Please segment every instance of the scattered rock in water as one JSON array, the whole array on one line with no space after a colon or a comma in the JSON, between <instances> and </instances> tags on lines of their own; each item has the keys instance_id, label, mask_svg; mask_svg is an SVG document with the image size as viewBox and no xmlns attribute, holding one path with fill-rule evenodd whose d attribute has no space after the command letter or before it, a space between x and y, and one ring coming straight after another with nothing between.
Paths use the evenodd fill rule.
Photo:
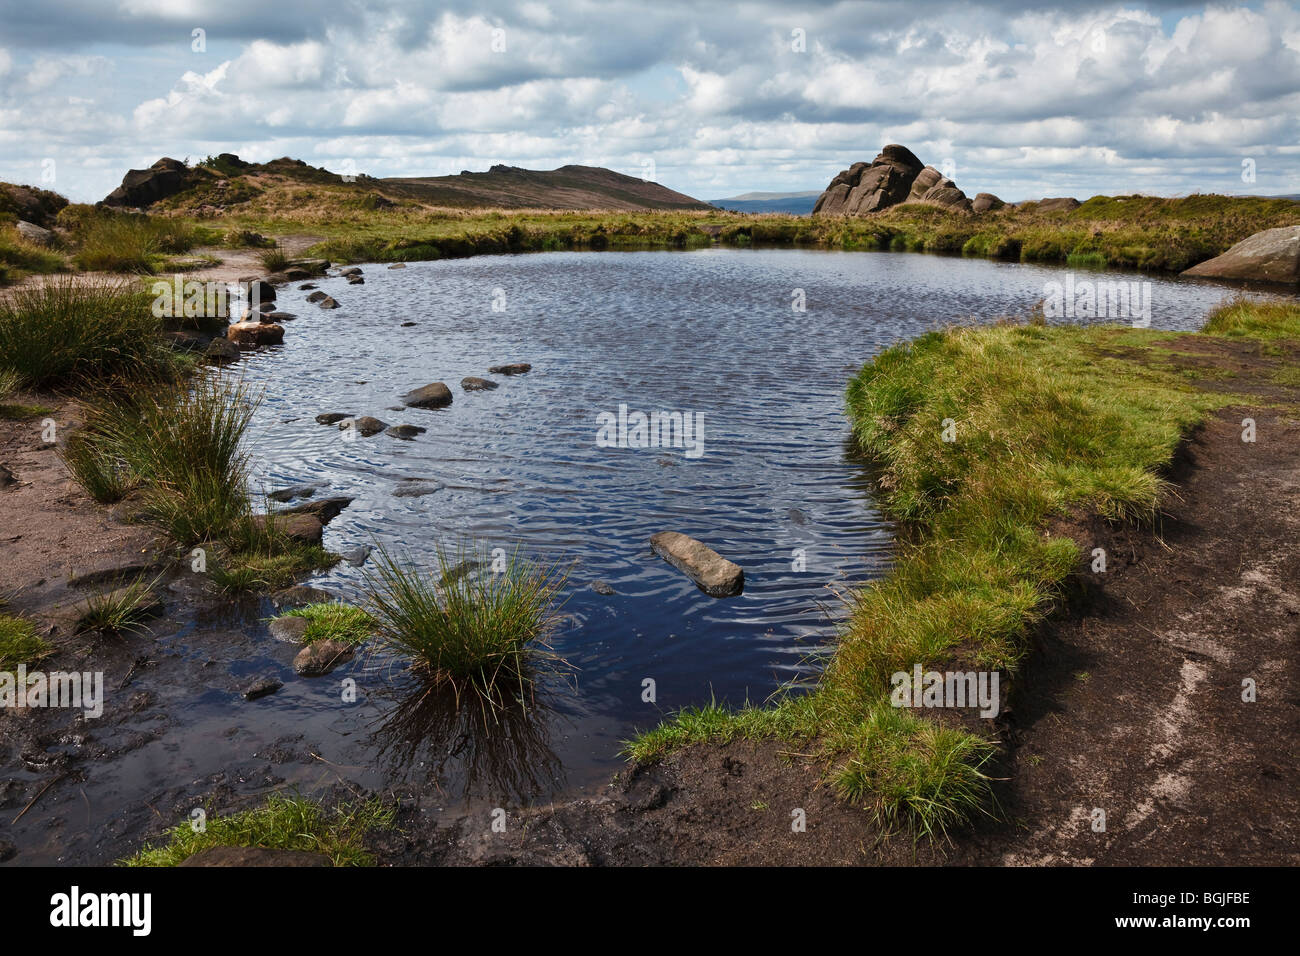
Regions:
<instances>
[{"instance_id":1,"label":"scattered rock in water","mask_svg":"<svg viewBox=\"0 0 1300 956\"><path fill-rule=\"evenodd\" d=\"M370 416L363 416L358 418L351 418L343 420L338 423L338 428L344 431L353 429L363 437L370 437L383 431L388 427L387 423Z\"/></svg>"},{"instance_id":2,"label":"scattered rock in water","mask_svg":"<svg viewBox=\"0 0 1300 956\"><path fill-rule=\"evenodd\" d=\"M212 365L223 366L239 361L242 354L237 344L229 338L214 338L208 345L204 352L204 360Z\"/></svg>"},{"instance_id":3,"label":"scattered rock in water","mask_svg":"<svg viewBox=\"0 0 1300 956\"><path fill-rule=\"evenodd\" d=\"M266 313L263 321L270 321L274 322L291 321L297 318L296 314L277 311L276 312Z\"/></svg>"},{"instance_id":4,"label":"scattered rock in water","mask_svg":"<svg viewBox=\"0 0 1300 956\"><path fill-rule=\"evenodd\" d=\"M434 382L414 390L402 396L401 400L407 407L430 408L440 408L451 404L453 400L452 393L446 384L441 382Z\"/></svg>"},{"instance_id":5,"label":"scattered rock in water","mask_svg":"<svg viewBox=\"0 0 1300 956\"><path fill-rule=\"evenodd\" d=\"M310 303L317 303L329 297L324 291L316 290L306 297L306 301Z\"/></svg>"},{"instance_id":6,"label":"scattered rock in water","mask_svg":"<svg viewBox=\"0 0 1300 956\"><path fill-rule=\"evenodd\" d=\"M299 291L307 291L314 290L318 288L314 283L304 283L298 287Z\"/></svg>"},{"instance_id":7,"label":"scattered rock in water","mask_svg":"<svg viewBox=\"0 0 1300 956\"><path fill-rule=\"evenodd\" d=\"M282 344L284 335L284 328L276 323L253 322L241 322L230 325L227 330L227 339L242 348L252 348L269 345Z\"/></svg>"},{"instance_id":8,"label":"scattered rock in water","mask_svg":"<svg viewBox=\"0 0 1300 956\"><path fill-rule=\"evenodd\" d=\"M411 440L418 435L427 432L427 428L405 424L401 424L387 428L385 434L397 438L404 440Z\"/></svg>"},{"instance_id":9,"label":"scattered rock in water","mask_svg":"<svg viewBox=\"0 0 1300 956\"><path fill-rule=\"evenodd\" d=\"M347 419L354 417L352 413L327 413L315 416L315 420L318 424L327 425L332 425Z\"/></svg>"},{"instance_id":10,"label":"scattered rock in water","mask_svg":"<svg viewBox=\"0 0 1300 956\"><path fill-rule=\"evenodd\" d=\"M445 588L472 573L488 567L490 563L474 559L468 559L460 562L441 575L438 583L440 587Z\"/></svg>"},{"instance_id":11,"label":"scattered rock in water","mask_svg":"<svg viewBox=\"0 0 1300 956\"><path fill-rule=\"evenodd\" d=\"M288 282L293 282L312 278L313 272L299 267L290 267L284 270L282 274Z\"/></svg>"},{"instance_id":12,"label":"scattered rock in water","mask_svg":"<svg viewBox=\"0 0 1300 956\"><path fill-rule=\"evenodd\" d=\"M301 644L304 640L306 631L310 623L307 618L300 616L282 616L273 619L269 624L268 629L271 636L278 640L288 643Z\"/></svg>"},{"instance_id":13,"label":"scattered rock in water","mask_svg":"<svg viewBox=\"0 0 1300 956\"><path fill-rule=\"evenodd\" d=\"M805 525L808 521L808 517L806 513L800 509L796 508L789 508L787 514L788 518L797 525Z\"/></svg>"},{"instance_id":14,"label":"scattered rock in water","mask_svg":"<svg viewBox=\"0 0 1300 956\"><path fill-rule=\"evenodd\" d=\"M597 593L606 596L614 595L617 593L611 585L602 580L598 580L591 583L590 588Z\"/></svg>"},{"instance_id":15,"label":"scattered rock in water","mask_svg":"<svg viewBox=\"0 0 1300 956\"><path fill-rule=\"evenodd\" d=\"M340 600L339 596L332 592L319 588L307 585L295 585L274 593L271 597L272 604L280 609L291 609L317 603L326 603Z\"/></svg>"},{"instance_id":16,"label":"scattered rock in water","mask_svg":"<svg viewBox=\"0 0 1300 956\"><path fill-rule=\"evenodd\" d=\"M319 308L324 309L335 309L340 307L340 305L334 298L327 296L317 302Z\"/></svg>"},{"instance_id":17,"label":"scattered rock in water","mask_svg":"<svg viewBox=\"0 0 1300 956\"><path fill-rule=\"evenodd\" d=\"M352 567L359 567L363 565L373 551L373 547L368 545L363 545L341 554L342 559Z\"/></svg>"},{"instance_id":18,"label":"scattered rock in water","mask_svg":"<svg viewBox=\"0 0 1300 956\"><path fill-rule=\"evenodd\" d=\"M363 270L358 267L347 267L339 271L339 276L344 277L360 276L363 274Z\"/></svg>"},{"instance_id":19,"label":"scattered rock in water","mask_svg":"<svg viewBox=\"0 0 1300 956\"><path fill-rule=\"evenodd\" d=\"M253 279L249 280L240 280L240 285L247 296L249 301L253 303L264 302L273 302L277 296L277 291L274 286L262 279Z\"/></svg>"},{"instance_id":20,"label":"scattered rock in water","mask_svg":"<svg viewBox=\"0 0 1300 956\"><path fill-rule=\"evenodd\" d=\"M347 280L349 285L356 285L365 284L365 278L356 274L355 276L350 276Z\"/></svg>"},{"instance_id":21,"label":"scattered rock in water","mask_svg":"<svg viewBox=\"0 0 1300 956\"><path fill-rule=\"evenodd\" d=\"M178 864L179 867L329 867L333 865L331 858L324 854L292 849L270 849L258 847L235 847L219 846L205 849L193 854Z\"/></svg>"},{"instance_id":22,"label":"scattered rock in water","mask_svg":"<svg viewBox=\"0 0 1300 956\"><path fill-rule=\"evenodd\" d=\"M510 363L492 367L488 370L491 374L514 375L528 373L532 367L530 363Z\"/></svg>"},{"instance_id":23,"label":"scattered rock in water","mask_svg":"<svg viewBox=\"0 0 1300 956\"><path fill-rule=\"evenodd\" d=\"M273 677L262 677L253 681L244 688L242 692L244 699L251 701L271 694L280 689L283 685L281 681Z\"/></svg>"},{"instance_id":24,"label":"scattered rock in water","mask_svg":"<svg viewBox=\"0 0 1300 956\"><path fill-rule=\"evenodd\" d=\"M264 301L259 303L250 311L264 316L276 311L276 303L269 301Z\"/></svg>"},{"instance_id":25,"label":"scattered rock in water","mask_svg":"<svg viewBox=\"0 0 1300 956\"><path fill-rule=\"evenodd\" d=\"M294 657L293 666L294 672L304 677L321 676L329 673L335 667L351 658L354 652L353 646L334 640L321 640L305 647Z\"/></svg>"},{"instance_id":26,"label":"scattered rock in water","mask_svg":"<svg viewBox=\"0 0 1300 956\"><path fill-rule=\"evenodd\" d=\"M471 376L462 379L460 384L465 391L475 391L492 390L499 387L499 383L486 379Z\"/></svg>"},{"instance_id":27,"label":"scattered rock in water","mask_svg":"<svg viewBox=\"0 0 1300 956\"><path fill-rule=\"evenodd\" d=\"M653 551L691 578L703 592L715 597L733 596L742 593L744 581L743 568L724 558L698 540L677 532L661 532L651 536L650 543Z\"/></svg>"},{"instance_id":28,"label":"scattered rock in water","mask_svg":"<svg viewBox=\"0 0 1300 956\"><path fill-rule=\"evenodd\" d=\"M334 496L307 502L277 511L276 515L311 515L323 524L328 524L353 502L355 498L344 496Z\"/></svg>"},{"instance_id":29,"label":"scattered rock in water","mask_svg":"<svg viewBox=\"0 0 1300 956\"><path fill-rule=\"evenodd\" d=\"M418 323L413 321L408 321L400 324L400 327L413 327L418 325Z\"/></svg>"},{"instance_id":30,"label":"scattered rock in water","mask_svg":"<svg viewBox=\"0 0 1300 956\"><path fill-rule=\"evenodd\" d=\"M1300 282L1300 224L1264 230L1256 233L1237 243L1222 254L1184 271L1181 275L1220 279L1244 280L1294 285Z\"/></svg>"},{"instance_id":31,"label":"scattered rock in water","mask_svg":"<svg viewBox=\"0 0 1300 956\"><path fill-rule=\"evenodd\" d=\"M398 262L400 263L395 263L388 266L389 271L390 270L404 269L407 267L405 263Z\"/></svg>"},{"instance_id":32,"label":"scattered rock in water","mask_svg":"<svg viewBox=\"0 0 1300 956\"><path fill-rule=\"evenodd\" d=\"M268 493L267 497L273 501L283 503L291 501L295 498L302 497L310 497L321 487L328 485L328 481L316 484L303 484L291 486Z\"/></svg>"},{"instance_id":33,"label":"scattered rock in water","mask_svg":"<svg viewBox=\"0 0 1300 956\"><path fill-rule=\"evenodd\" d=\"M406 478L400 480L393 492L394 497L418 497L434 493L445 487L442 483L432 479Z\"/></svg>"},{"instance_id":34,"label":"scattered rock in water","mask_svg":"<svg viewBox=\"0 0 1300 956\"><path fill-rule=\"evenodd\" d=\"M302 543L318 545L322 543L323 524L315 515L302 513L281 513L275 522L275 529L289 539ZM252 520L254 527L263 531L266 526L266 515L256 515Z\"/></svg>"}]
</instances>

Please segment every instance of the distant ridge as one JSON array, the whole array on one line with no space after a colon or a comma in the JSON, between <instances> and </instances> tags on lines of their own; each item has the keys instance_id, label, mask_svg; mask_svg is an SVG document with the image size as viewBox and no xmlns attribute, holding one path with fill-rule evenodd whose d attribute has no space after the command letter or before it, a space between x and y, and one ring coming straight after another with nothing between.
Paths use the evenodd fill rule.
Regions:
<instances>
[{"instance_id":1,"label":"distant ridge","mask_svg":"<svg viewBox=\"0 0 1300 956\"><path fill-rule=\"evenodd\" d=\"M121 185L103 200L104 205L144 209L162 201L167 207L219 211L270 196L293 197L295 188L306 185L332 187L336 198L359 202L373 209L404 201L429 205L465 208L532 208L566 210L709 210L708 204L650 181L598 167L568 165L547 172L497 164L485 172L465 171L455 176L376 178L364 174L341 175L287 157L264 163L251 163L227 152L193 165L165 157L146 169L128 170Z\"/></svg>"},{"instance_id":2,"label":"distant ridge","mask_svg":"<svg viewBox=\"0 0 1300 956\"><path fill-rule=\"evenodd\" d=\"M375 181L389 194L434 205L521 208L646 210L651 209L708 210L708 204L655 183L600 167L567 165L551 171L532 170L496 164L483 173L464 171L456 175L433 177L388 178Z\"/></svg>"},{"instance_id":3,"label":"distant ridge","mask_svg":"<svg viewBox=\"0 0 1300 956\"><path fill-rule=\"evenodd\" d=\"M809 215L821 193L820 189L808 191L781 193L777 192L751 192L728 198L708 200L710 204L718 208L740 212L759 213L784 213L798 215Z\"/></svg>"}]
</instances>

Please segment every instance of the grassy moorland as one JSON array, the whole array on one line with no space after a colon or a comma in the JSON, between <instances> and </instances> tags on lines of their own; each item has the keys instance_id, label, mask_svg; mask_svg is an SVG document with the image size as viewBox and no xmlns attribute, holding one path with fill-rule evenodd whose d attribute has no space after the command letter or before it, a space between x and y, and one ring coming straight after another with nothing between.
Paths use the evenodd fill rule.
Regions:
<instances>
[{"instance_id":1,"label":"grassy moorland","mask_svg":"<svg viewBox=\"0 0 1300 956\"><path fill-rule=\"evenodd\" d=\"M1234 243L1261 229L1300 222L1300 204L1287 200L1206 195L1172 199L1145 197L1094 197L1072 211L1038 212L1035 204L975 216L922 205L899 206L867 218L833 218L738 214L725 212L660 212L626 213L434 209L406 201L380 208L353 194L332 195L323 187L284 190L249 203L233 217L242 228L270 234L306 232L326 236L312 253L339 261L410 261L506 252L700 247L716 243L735 246L784 245L847 250L923 251L1092 267L1106 266L1177 272L1223 252Z\"/></svg>"},{"instance_id":2,"label":"grassy moorland","mask_svg":"<svg viewBox=\"0 0 1300 956\"><path fill-rule=\"evenodd\" d=\"M768 706L690 708L628 744L629 756L652 761L687 743L770 736L799 741L798 750L816 750L845 799L872 809L883 826L899 825L933 836L991 809L989 762L998 750L992 732L928 719L890 702L891 674L923 670L996 670L1014 678L1025 656L1029 631L1058 605L1066 579L1080 565L1081 547L1067 536L1046 534L1054 519L1093 515L1145 523L1155 516L1168 489L1163 476L1183 438L1211 411L1234 400L1193 384L1174 361L1133 362L1133 348L1156 360L1171 353L1168 333L1119 327L1049 327L1035 322L938 331L881 353L852 380L845 400L855 436L879 467L879 506L905 529L892 572L852 594L847 621L815 689L781 696ZM1256 338L1264 354L1283 354L1277 339L1300 341L1300 307L1238 301L1218 309L1201 335Z\"/></svg>"}]
</instances>

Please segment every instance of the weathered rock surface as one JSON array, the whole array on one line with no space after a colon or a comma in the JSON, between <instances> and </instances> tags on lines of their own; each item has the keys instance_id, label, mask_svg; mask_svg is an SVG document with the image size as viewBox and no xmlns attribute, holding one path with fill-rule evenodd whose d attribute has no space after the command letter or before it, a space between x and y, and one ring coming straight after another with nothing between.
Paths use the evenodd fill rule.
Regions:
<instances>
[{"instance_id":1,"label":"weathered rock surface","mask_svg":"<svg viewBox=\"0 0 1300 956\"><path fill-rule=\"evenodd\" d=\"M405 263L399 263L395 263L388 266L388 270L392 270L404 269L407 267Z\"/></svg>"},{"instance_id":2,"label":"weathered rock surface","mask_svg":"<svg viewBox=\"0 0 1300 956\"><path fill-rule=\"evenodd\" d=\"M353 646L334 640L322 640L304 647L295 657L293 664L294 671L301 676L322 676L330 672L335 667L351 658L354 652Z\"/></svg>"},{"instance_id":3,"label":"weathered rock surface","mask_svg":"<svg viewBox=\"0 0 1300 956\"><path fill-rule=\"evenodd\" d=\"M183 162L165 156L146 170L131 169L126 173L121 184L104 201L105 205L123 207L146 207L159 200L176 194L192 185L190 171Z\"/></svg>"},{"instance_id":4,"label":"weathered rock surface","mask_svg":"<svg viewBox=\"0 0 1300 956\"><path fill-rule=\"evenodd\" d=\"M441 382L435 382L413 390L402 396L401 400L407 407L428 408L440 408L452 404L453 396L447 385Z\"/></svg>"},{"instance_id":5,"label":"weathered rock surface","mask_svg":"<svg viewBox=\"0 0 1300 956\"><path fill-rule=\"evenodd\" d=\"M262 346L279 344L283 342L284 330L283 326L275 323L255 321L234 323L227 328L227 339L241 347L251 348Z\"/></svg>"},{"instance_id":6,"label":"weathered rock surface","mask_svg":"<svg viewBox=\"0 0 1300 956\"><path fill-rule=\"evenodd\" d=\"M1222 254L1184 271L1181 275L1208 278L1255 281L1293 285L1300 283L1300 225L1265 230L1254 234L1234 245Z\"/></svg>"},{"instance_id":7,"label":"weathered rock surface","mask_svg":"<svg viewBox=\"0 0 1300 956\"><path fill-rule=\"evenodd\" d=\"M691 578L703 592L715 597L739 595L743 590L744 578L743 569L694 538L677 532L661 532L651 536L650 543L653 551Z\"/></svg>"},{"instance_id":8,"label":"weathered rock surface","mask_svg":"<svg viewBox=\"0 0 1300 956\"><path fill-rule=\"evenodd\" d=\"M210 364L222 366L239 361L242 354L237 344L229 338L214 338L209 343L204 352L204 358Z\"/></svg>"},{"instance_id":9,"label":"weathered rock surface","mask_svg":"<svg viewBox=\"0 0 1300 956\"><path fill-rule=\"evenodd\" d=\"M250 847L210 847L194 854L177 865L182 867L332 867L332 860L326 855L307 851Z\"/></svg>"},{"instance_id":10,"label":"weathered rock surface","mask_svg":"<svg viewBox=\"0 0 1300 956\"><path fill-rule=\"evenodd\" d=\"M491 367L488 371L492 374L513 375L528 373L532 367L530 363L510 363Z\"/></svg>"},{"instance_id":11,"label":"weathered rock surface","mask_svg":"<svg viewBox=\"0 0 1300 956\"><path fill-rule=\"evenodd\" d=\"M340 307L340 305L334 298L327 296L317 302L319 308L324 309L335 309Z\"/></svg>"},{"instance_id":12,"label":"weathered rock surface","mask_svg":"<svg viewBox=\"0 0 1300 956\"><path fill-rule=\"evenodd\" d=\"M392 437L410 441L420 434L426 433L428 428L406 424L399 424L388 428L385 433Z\"/></svg>"},{"instance_id":13,"label":"weathered rock surface","mask_svg":"<svg viewBox=\"0 0 1300 956\"><path fill-rule=\"evenodd\" d=\"M251 279L240 283L250 303L274 302L277 297L276 287L263 279Z\"/></svg>"},{"instance_id":14,"label":"weathered rock surface","mask_svg":"<svg viewBox=\"0 0 1300 956\"><path fill-rule=\"evenodd\" d=\"M320 290L316 290L306 297L306 301L310 303L318 303L330 297L324 292Z\"/></svg>"},{"instance_id":15,"label":"weathered rock surface","mask_svg":"<svg viewBox=\"0 0 1300 956\"><path fill-rule=\"evenodd\" d=\"M251 701L268 695L278 690L283 686L283 682L273 677L263 677L254 680L245 686L241 693L244 698Z\"/></svg>"},{"instance_id":16,"label":"weathered rock surface","mask_svg":"<svg viewBox=\"0 0 1300 956\"><path fill-rule=\"evenodd\" d=\"M394 497L419 497L437 492L445 487L442 483L432 479L406 478L400 480L393 492Z\"/></svg>"},{"instance_id":17,"label":"weathered rock surface","mask_svg":"<svg viewBox=\"0 0 1300 956\"><path fill-rule=\"evenodd\" d=\"M292 540L302 543L320 545L323 534L323 523L312 514L285 514L277 517L274 526L277 531ZM255 528L264 529L266 525L266 516L259 515L252 518Z\"/></svg>"},{"instance_id":18,"label":"weathered rock surface","mask_svg":"<svg viewBox=\"0 0 1300 956\"><path fill-rule=\"evenodd\" d=\"M987 192L978 193L971 204L971 210L977 214L990 211L995 211L1004 207L1005 203L995 195Z\"/></svg>"},{"instance_id":19,"label":"weathered rock surface","mask_svg":"<svg viewBox=\"0 0 1300 956\"><path fill-rule=\"evenodd\" d=\"M54 246L57 241L56 233L33 223L20 219L16 224L16 230L25 241L44 246Z\"/></svg>"},{"instance_id":20,"label":"weathered rock surface","mask_svg":"<svg viewBox=\"0 0 1300 956\"><path fill-rule=\"evenodd\" d=\"M278 640L288 643L301 644L304 640L306 631L309 625L307 618L300 616L282 616L273 619L269 624L268 629L271 636Z\"/></svg>"},{"instance_id":21,"label":"weathered rock surface","mask_svg":"<svg viewBox=\"0 0 1300 956\"><path fill-rule=\"evenodd\" d=\"M276 515L311 515L323 524L327 524L335 518L356 499L346 496L332 496L307 502L277 511Z\"/></svg>"},{"instance_id":22,"label":"weathered rock surface","mask_svg":"<svg viewBox=\"0 0 1300 956\"><path fill-rule=\"evenodd\" d=\"M499 383L487 379L471 376L461 380L461 386L464 391L472 391L491 390L499 387Z\"/></svg>"},{"instance_id":23,"label":"weathered rock surface","mask_svg":"<svg viewBox=\"0 0 1300 956\"><path fill-rule=\"evenodd\" d=\"M814 205L813 215L864 215L882 210L907 202L937 205L953 211L971 212L973 204L952 179L945 177L938 169L924 164L907 148L897 144L890 144L869 164L860 162L836 175Z\"/></svg>"},{"instance_id":24,"label":"weathered rock surface","mask_svg":"<svg viewBox=\"0 0 1300 956\"><path fill-rule=\"evenodd\" d=\"M353 413L327 413L315 416L315 420L318 424L327 425L332 425L349 418L354 417Z\"/></svg>"},{"instance_id":25,"label":"weathered rock surface","mask_svg":"<svg viewBox=\"0 0 1300 956\"><path fill-rule=\"evenodd\" d=\"M267 496L272 501L283 503L291 501L295 498L302 497L309 497L317 492L319 488L329 484L327 482L312 484L300 484L269 492Z\"/></svg>"},{"instance_id":26,"label":"weathered rock surface","mask_svg":"<svg viewBox=\"0 0 1300 956\"><path fill-rule=\"evenodd\" d=\"M362 416L357 418L345 419L338 423L338 428L345 431L353 429L363 437L370 437L383 431L388 427L387 423L370 416Z\"/></svg>"},{"instance_id":27,"label":"weathered rock surface","mask_svg":"<svg viewBox=\"0 0 1300 956\"><path fill-rule=\"evenodd\" d=\"M340 270L338 274L342 277L362 276L363 270L358 267L348 267Z\"/></svg>"},{"instance_id":28,"label":"weathered rock surface","mask_svg":"<svg viewBox=\"0 0 1300 956\"><path fill-rule=\"evenodd\" d=\"M317 603L324 603L340 600L337 594L323 589L307 585L295 585L274 593L270 598L274 606L280 609L291 609Z\"/></svg>"}]
</instances>

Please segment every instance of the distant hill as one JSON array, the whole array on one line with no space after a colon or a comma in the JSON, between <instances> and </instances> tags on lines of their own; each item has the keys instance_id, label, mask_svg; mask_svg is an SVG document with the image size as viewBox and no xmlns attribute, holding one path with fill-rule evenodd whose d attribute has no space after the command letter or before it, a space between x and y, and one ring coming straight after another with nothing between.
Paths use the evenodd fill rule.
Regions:
<instances>
[{"instance_id":1,"label":"distant hill","mask_svg":"<svg viewBox=\"0 0 1300 956\"><path fill-rule=\"evenodd\" d=\"M739 212L760 213L782 213L798 215L809 215L820 194L819 190L785 193L763 192L752 192L728 198L709 200L710 204L716 207Z\"/></svg>"},{"instance_id":2,"label":"distant hill","mask_svg":"<svg viewBox=\"0 0 1300 956\"><path fill-rule=\"evenodd\" d=\"M532 170L496 164L484 173L464 171L456 175L436 177L389 178L375 181L389 194L433 205L473 207L542 208L575 210L592 209L640 210L655 209L708 209L708 204L655 183L600 167L568 165L549 171Z\"/></svg>"},{"instance_id":3,"label":"distant hill","mask_svg":"<svg viewBox=\"0 0 1300 956\"><path fill-rule=\"evenodd\" d=\"M158 203L169 208L223 210L248 204L292 205L297 201L322 201L327 197L373 209L398 203L465 208L501 207L570 210L708 210L710 205L655 183L602 168L570 165L549 172L498 165L485 172L435 177L376 178L365 175L345 176L287 157L260 164L247 162L227 152L190 166L172 158L163 158L147 169L127 171L122 184L103 201L108 206L146 208ZM316 189L301 187L328 187L327 193Z\"/></svg>"}]
</instances>

